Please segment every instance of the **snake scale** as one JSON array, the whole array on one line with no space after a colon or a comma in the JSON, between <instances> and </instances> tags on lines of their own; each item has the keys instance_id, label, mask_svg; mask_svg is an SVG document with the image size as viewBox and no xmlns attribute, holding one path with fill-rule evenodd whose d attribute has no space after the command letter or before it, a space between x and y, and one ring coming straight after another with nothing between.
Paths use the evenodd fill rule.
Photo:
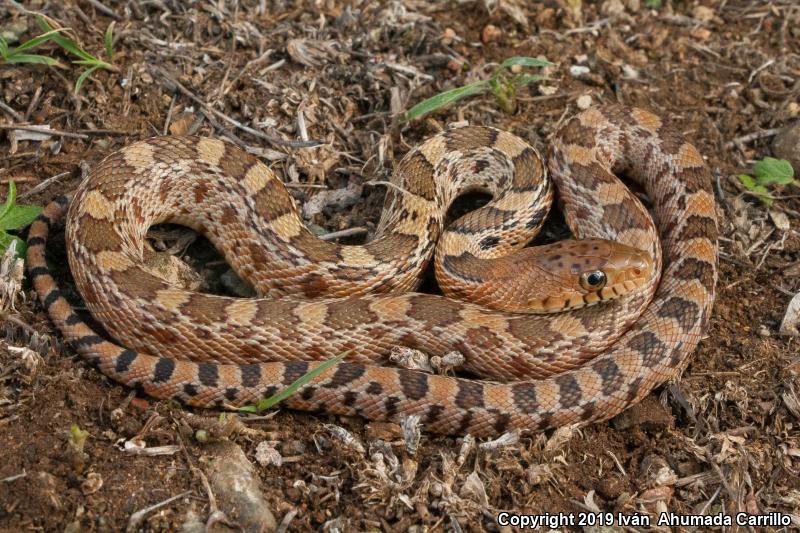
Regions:
<instances>
[{"instance_id":1,"label":"snake scale","mask_svg":"<svg viewBox=\"0 0 800 533\"><path fill-rule=\"evenodd\" d=\"M396 168L374 239L364 245L348 246L321 241L306 229L286 188L266 166L233 145L210 138L160 137L130 145L98 162L71 199L63 196L49 205L31 227L28 240L27 269L43 306L66 340L105 375L156 398L174 398L193 406L237 406L254 402L287 386L324 360L347 351L347 358L322 373L284 402L290 408L383 420L418 414L427 432L489 436L513 429L530 430L608 419L636 402L683 368L699 341L711 314L717 277L717 222L709 173L699 152L649 111L608 105L582 112L560 126L549 147L547 165L570 229L581 240L550 244L541 250L525 247L542 224L553 191L538 153L515 135L486 127L456 128L435 136L407 154ZM159 257L145 240L148 227L162 221L187 225L205 234L240 276L251 283L260 297L245 299L192 292L164 279L155 266ZM65 217L69 264L77 286L91 314L119 344L104 339L77 315L57 287L44 258L49 231ZM397 345L436 355L458 350L465 358L460 378L386 366L388 354ZM491 202L444 227L445 212L456 196L471 189L492 194ZM428 263L433 261L444 295L415 293ZM650 199L658 230L643 205L614 174L624 174L641 186ZM552 288L540 295L535 283L545 281ZM530 314L538 311L569 310L553 314Z\"/></svg>"}]
</instances>

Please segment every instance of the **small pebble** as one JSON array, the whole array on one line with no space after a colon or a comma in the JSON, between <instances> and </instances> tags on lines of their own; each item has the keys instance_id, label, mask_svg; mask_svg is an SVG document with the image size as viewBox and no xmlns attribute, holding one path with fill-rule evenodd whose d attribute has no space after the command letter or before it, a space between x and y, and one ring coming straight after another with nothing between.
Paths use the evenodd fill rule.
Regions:
<instances>
[{"instance_id":1,"label":"small pebble","mask_svg":"<svg viewBox=\"0 0 800 533\"><path fill-rule=\"evenodd\" d=\"M578 78L589 73L590 73L590 68L585 66L579 65L572 65L569 69L569 73L574 77Z\"/></svg>"},{"instance_id":2,"label":"small pebble","mask_svg":"<svg viewBox=\"0 0 800 533\"><path fill-rule=\"evenodd\" d=\"M639 70L629 65L625 64L622 68L622 72L623 78L628 79L638 79L640 75Z\"/></svg>"},{"instance_id":3,"label":"small pebble","mask_svg":"<svg viewBox=\"0 0 800 533\"><path fill-rule=\"evenodd\" d=\"M603 15L610 16L616 16L620 15L625 12L625 7L621 0L606 0L601 6L600 10Z\"/></svg>"},{"instance_id":4,"label":"small pebble","mask_svg":"<svg viewBox=\"0 0 800 533\"><path fill-rule=\"evenodd\" d=\"M611 475L613 476L605 477L597 483L597 492L606 499L612 500L617 498L622 493L623 485L619 477Z\"/></svg>"},{"instance_id":5,"label":"small pebble","mask_svg":"<svg viewBox=\"0 0 800 533\"><path fill-rule=\"evenodd\" d=\"M770 337L770 333L769 329L765 326L760 324L759 328L758 333L761 337Z\"/></svg>"},{"instance_id":6,"label":"small pebble","mask_svg":"<svg viewBox=\"0 0 800 533\"><path fill-rule=\"evenodd\" d=\"M591 95L585 94L587 95L582 95L577 99L576 103L577 107L581 110L586 110L590 108L592 104L592 99Z\"/></svg>"},{"instance_id":7,"label":"small pebble","mask_svg":"<svg viewBox=\"0 0 800 533\"><path fill-rule=\"evenodd\" d=\"M443 32L441 39L441 43L446 46L451 45L455 40L457 36L456 32L451 28L447 27Z\"/></svg>"},{"instance_id":8,"label":"small pebble","mask_svg":"<svg viewBox=\"0 0 800 533\"><path fill-rule=\"evenodd\" d=\"M482 29L481 36L481 41L485 44L498 41L502 36L502 30L497 27L493 25L489 24Z\"/></svg>"},{"instance_id":9,"label":"small pebble","mask_svg":"<svg viewBox=\"0 0 800 533\"><path fill-rule=\"evenodd\" d=\"M705 6L696 6L692 12L692 17L697 20L704 22L709 22L714 19L715 13L713 9Z\"/></svg>"},{"instance_id":10,"label":"small pebble","mask_svg":"<svg viewBox=\"0 0 800 533\"><path fill-rule=\"evenodd\" d=\"M691 36L696 39L700 41L707 41L712 35L712 33L709 29L700 27L702 28L697 28L691 31Z\"/></svg>"}]
</instances>

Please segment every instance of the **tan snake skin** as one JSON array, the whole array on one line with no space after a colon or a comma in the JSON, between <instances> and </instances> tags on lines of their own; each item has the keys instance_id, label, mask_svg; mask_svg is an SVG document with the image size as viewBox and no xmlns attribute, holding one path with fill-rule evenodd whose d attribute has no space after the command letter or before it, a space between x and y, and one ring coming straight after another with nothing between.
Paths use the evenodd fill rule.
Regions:
<instances>
[{"instance_id":1,"label":"tan snake skin","mask_svg":"<svg viewBox=\"0 0 800 533\"><path fill-rule=\"evenodd\" d=\"M519 261L499 284L483 279L497 259L526 245L546 218L543 206L552 194L536 152L516 136L488 128L462 128L440 134L409 153L397 167L375 238L364 246L343 246L318 240L305 229L284 186L265 166L232 145L204 138L157 138L134 144L103 159L79 188L71 203L64 197L51 204L30 229L27 261L30 277L51 319L77 351L106 375L157 398L174 398L194 406L249 405L285 387L322 361L350 349L348 360L327 370L285 402L288 408L382 419L418 414L427 431L485 436L513 429L532 430L612 418L683 368L710 318L716 281L717 225L709 174L698 151L646 110L609 107L584 112L564 124L552 142L547 163L571 228L578 238L609 239L642 251L607 252L600 242L554 244L535 261ZM159 259L144 239L149 225L162 222L181 223L205 233L240 276L250 281L262 298L242 299L191 292L167 283L153 266ZM609 269L609 283L601 290L531 298L537 310L584 305L626 294L611 301L558 314L534 315L496 310L488 295L537 294L529 278L547 278L552 270L577 274L587 268ZM44 259L49 228L61 220L69 204L67 240L71 272L91 314L127 349L103 339L79 318L57 288ZM462 370L490 381L441 376L383 366L391 349L400 344L438 356L456 349L466 357ZM449 276L449 294L462 294L473 281L489 283L475 293L489 308L443 296L404 292L415 289L438 241L435 264L440 281ZM475 188L489 191L493 201L442 229L444 213L456 195ZM643 206L613 174L622 172L641 185L653 203L658 232Z\"/></svg>"}]
</instances>

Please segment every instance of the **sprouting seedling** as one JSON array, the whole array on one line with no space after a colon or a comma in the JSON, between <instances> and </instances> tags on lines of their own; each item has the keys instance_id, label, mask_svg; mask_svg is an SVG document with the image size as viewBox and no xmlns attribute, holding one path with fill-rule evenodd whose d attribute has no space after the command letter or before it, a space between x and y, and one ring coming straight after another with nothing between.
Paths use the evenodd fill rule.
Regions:
<instances>
[{"instance_id":1,"label":"sprouting seedling","mask_svg":"<svg viewBox=\"0 0 800 533\"><path fill-rule=\"evenodd\" d=\"M0 209L0 257L11 246L12 242L16 241L16 250L18 257L24 257L26 246L24 241L18 237L8 233L8 231L20 230L31 224L42 211L41 207L30 205L16 205L16 187L14 182L10 180L8 196L4 204Z\"/></svg>"},{"instance_id":2,"label":"sprouting seedling","mask_svg":"<svg viewBox=\"0 0 800 533\"><path fill-rule=\"evenodd\" d=\"M76 453L80 454L84 452L86 441L89 436L88 432L82 429L76 424L71 424L70 431L67 439L69 445Z\"/></svg>"},{"instance_id":3,"label":"sprouting seedling","mask_svg":"<svg viewBox=\"0 0 800 533\"><path fill-rule=\"evenodd\" d=\"M104 69L112 71L118 70L115 66L94 56L82 48L73 40L61 34L60 31L70 31L68 30L60 30L56 32L43 16L37 16L37 23L41 29L49 35L49 39L71 54L79 58L71 62L74 64L88 67L81 73L76 82L74 92L79 93L82 86L86 79L94 72L99 69ZM110 61L113 54L113 25L106 30L104 38L106 53Z\"/></svg>"},{"instance_id":4,"label":"sprouting seedling","mask_svg":"<svg viewBox=\"0 0 800 533\"><path fill-rule=\"evenodd\" d=\"M0 36L0 64L20 64L24 63L35 64L41 64L63 68L65 66L55 59L44 55L29 53L35 48L42 44L52 40L52 36L64 30L64 29L50 30L23 43L16 47L9 47L7 40Z\"/></svg>"},{"instance_id":5,"label":"sprouting seedling","mask_svg":"<svg viewBox=\"0 0 800 533\"><path fill-rule=\"evenodd\" d=\"M261 412L271 408L295 393L301 387L329 368L342 360L351 350L348 350L331 359L326 361L307 372L285 388L268 398L263 399L256 405L249 405L239 408L239 411L251 413Z\"/></svg>"},{"instance_id":6,"label":"sprouting seedling","mask_svg":"<svg viewBox=\"0 0 800 533\"><path fill-rule=\"evenodd\" d=\"M404 115L404 120L408 122L471 95L482 94L489 92L493 93L498 104L504 112L513 113L516 107L516 94L518 89L531 83L547 79L546 76L536 75L514 71L522 67L543 67L553 65L546 60L537 58L516 56L507 59L501 63L490 78L473 82L458 88L442 92L415 105Z\"/></svg>"},{"instance_id":7,"label":"sprouting seedling","mask_svg":"<svg viewBox=\"0 0 800 533\"><path fill-rule=\"evenodd\" d=\"M116 22L112 21L107 28L104 37L104 44L105 48L106 56L109 61L113 61L113 32Z\"/></svg>"},{"instance_id":8,"label":"sprouting seedling","mask_svg":"<svg viewBox=\"0 0 800 533\"><path fill-rule=\"evenodd\" d=\"M784 185L793 184L798 185L800 182L794 180L794 170L790 163L786 160L766 157L755 163L752 170L753 175L743 174L738 176L739 180L747 190L754 194L764 203L768 206L774 204L774 199L771 195L767 187L770 185Z\"/></svg>"},{"instance_id":9,"label":"sprouting seedling","mask_svg":"<svg viewBox=\"0 0 800 533\"><path fill-rule=\"evenodd\" d=\"M72 30L68 28L53 28L43 16L37 16L37 23L44 33L29 40L16 47L11 48L4 38L0 37L0 64L19 64L24 63L45 65L65 68L64 64L53 58L45 55L31 53L32 49L51 41L78 58L72 63L87 66L75 83L75 94L79 93L84 82L93 72L100 68L114 71L118 71L115 66L94 56L81 48L75 41L61 34ZM114 23L112 22L107 29L104 36L105 51L109 61L113 59L113 33Z\"/></svg>"}]
</instances>

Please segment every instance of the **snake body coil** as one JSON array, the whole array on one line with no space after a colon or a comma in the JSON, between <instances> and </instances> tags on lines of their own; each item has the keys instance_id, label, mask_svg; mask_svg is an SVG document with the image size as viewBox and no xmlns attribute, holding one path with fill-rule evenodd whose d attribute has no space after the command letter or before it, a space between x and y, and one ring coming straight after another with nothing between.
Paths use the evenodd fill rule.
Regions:
<instances>
[{"instance_id":1,"label":"snake body coil","mask_svg":"<svg viewBox=\"0 0 800 533\"><path fill-rule=\"evenodd\" d=\"M104 158L81 185L70 203L65 197L49 205L29 230L28 271L44 307L67 341L106 375L158 398L175 398L193 406L246 405L277 392L324 360L348 350L348 359L324 372L286 401L287 407L388 420L417 413L428 431L483 436L514 429L536 429L606 419L627 408L681 369L699 341L711 313L717 276L717 222L708 172L697 150L663 125L659 118L641 109L610 107L585 111L564 124L553 140L547 162L573 233L586 241L557 243L544 250L524 248L542 224L552 192L536 151L513 135L488 128L461 128L440 134L408 154L398 166L374 240L362 246L343 246L321 241L307 231L282 183L258 160L221 141L193 137L158 138L136 143ZM166 281L155 266L159 257L144 240L149 225L162 222L181 223L206 234L240 276L252 283L260 298L240 299L190 292ZM124 348L99 336L77 316L57 288L44 259L49 228L62 218L68 207L67 240L71 271L90 312ZM391 349L399 344L437 355L456 350L465 355L463 370L493 381L447 377L383 366ZM493 194L490 203L443 228L444 214L456 195L477 188ZM412 293L433 256L445 296ZM643 186L653 204L658 232L644 207L613 174L623 172ZM537 296L532 280L546 281L560 269L568 278L550 283L567 289ZM526 305L536 311L581 307L562 314L526 315ZM587 287L599 279L587 273L609 272L605 288ZM612 254L598 239L620 242ZM475 304L452 299L468 292Z\"/></svg>"}]
</instances>

